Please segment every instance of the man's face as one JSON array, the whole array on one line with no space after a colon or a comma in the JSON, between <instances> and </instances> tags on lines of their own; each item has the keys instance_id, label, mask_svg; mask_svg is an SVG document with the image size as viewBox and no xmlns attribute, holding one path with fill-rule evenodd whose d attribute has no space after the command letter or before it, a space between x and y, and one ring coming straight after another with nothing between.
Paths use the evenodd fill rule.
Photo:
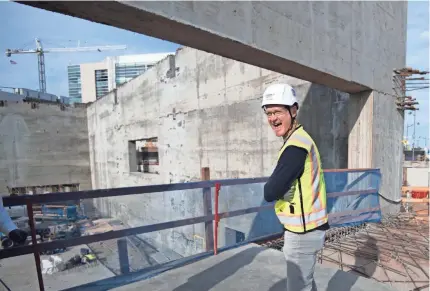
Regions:
<instances>
[{"instance_id":1,"label":"man's face","mask_svg":"<svg viewBox=\"0 0 430 291\"><path fill-rule=\"evenodd\" d=\"M291 115L294 117L296 117L297 110L295 106L290 108L291 116L288 110L285 106L279 105L267 105L266 108L265 113L268 119L268 122L274 132L276 136L280 137L285 136L289 129L291 125L292 119Z\"/></svg>"}]
</instances>

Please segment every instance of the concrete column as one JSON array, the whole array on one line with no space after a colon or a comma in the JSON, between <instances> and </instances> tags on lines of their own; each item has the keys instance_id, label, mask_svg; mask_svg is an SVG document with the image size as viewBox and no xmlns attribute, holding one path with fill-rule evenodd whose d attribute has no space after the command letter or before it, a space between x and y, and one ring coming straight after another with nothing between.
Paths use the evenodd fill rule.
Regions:
<instances>
[{"instance_id":1,"label":"concrete column","mask_svg":"<svg viewBox=\"0 0 430 291\"><path fill-rule=\"evenodd\" d=\"M394 213L398 213L400 209L399 199L401 198L403 152L401 142L403 135L404 114L396 109L395 98L390 94L381 93L376 91L367 91L355 94L351 94L348 110L349 116L349 125L348 168L379 168L382 174L382 178L380 188L380 194L388 199L380 198L381 206L383 214Z\"/></svg>"},{"instance_id":2,"label":"concrete column","mask_svg":"<svg viewBox=\"0 0 430 291\"><path fill-rule=\"evenodd\" d=\"M392 200L399 201L401 197L402 176L403 156L403 150L402 143L404 127L404 113L397 110L394 96L374 91L373 104L373 153L372 166L375 168L380 168L382 173L381 194L386 197ZM398 213L400 210L400 202L394 203L392 201L381 199L381 203L384 213Z\"/></svg>"},{"instance_id":3,"label":"concrete column","mask_svg":"<svg viewBox=\"0 0 430 291\"><path fill-rule=\"evenodd\" d=\"M116 67L117 57L107 57L105 61L107 70L108 70L108 88L109 92L115 89L116 87Z\"/></svg>"},{"instance_id":4,"label":"concrete column","mask_svg":"<svg viewBox=\"0 0 430 291\"><path fill-rule=\"evenodd\" d=\"M373 91L366 91L355 94L351 94L348 106L348 122L349 126L348 149L348 168L372 168L372 144L373 122Z\"/></svg>"}]
</instances>

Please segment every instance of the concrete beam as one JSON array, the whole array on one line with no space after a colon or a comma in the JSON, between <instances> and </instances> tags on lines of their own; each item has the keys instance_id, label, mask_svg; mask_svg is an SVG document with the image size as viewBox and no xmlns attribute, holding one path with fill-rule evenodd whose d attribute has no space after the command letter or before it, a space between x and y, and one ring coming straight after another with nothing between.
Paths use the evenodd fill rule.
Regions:
<instances>
[{"instance_id":1,"label":"concrete beam","mask_svg":"<svg viewBox=\"0 0 430 291\"><path fill-rule=\"evenodd\" d=\"M282 2L281 6L275 2L205 2L192 1L155 2L145 1L123 2L110 1L60 2L36 2L16 1L27 5L133 31L173 42L236 60L350 93L354 93L373 88L374 79L373 63L361 56L360 51L353 50L352 44L353 16L356 12L352 3L338 4L314 4L310 2ZM335 27L327 21L330 14L336 23ZM367 7L355 7L358 12L363 12ZM383 75L387 74L392 68L384 69ZM370 26L370 30L379 29ZM387 64L394 63L383 60Z\"/></svg>"}]
</instances>

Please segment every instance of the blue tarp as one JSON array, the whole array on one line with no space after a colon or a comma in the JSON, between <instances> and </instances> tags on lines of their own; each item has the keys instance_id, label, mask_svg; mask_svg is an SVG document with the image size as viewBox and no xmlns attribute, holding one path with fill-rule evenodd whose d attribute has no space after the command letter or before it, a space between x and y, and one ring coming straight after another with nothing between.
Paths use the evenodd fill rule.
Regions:
<instances>
[{"instance_id":1,"label":"blue tarp","mask_svg":"<svg viewBox=\"0 0 430 291\"><path fill-rule=\"evenodd\" d=\"M45 205L43 205L42 208L42 214L55 214L63 218L64 216L69 219L76 219L78 218L77 207L75 206L67 206L65 210L63 209L65 208L54 208L48 207Z\"/></svg>"},{"instance_id":2,"label":"blue tarp","mask_svg":"<svg viewBox=\"0 0 430 291\"><path fill-rule=\"evenodd\" d=\"M354 170L343 172L325 172L324 176L326 181L328 210L329 216L329 223L331 227L351 226L358 225L368 222L380 222L382 218L382 214L380 209L379 192L381 177L381 172L377 169L356 171Z\"/></svg>"}]
</instances>

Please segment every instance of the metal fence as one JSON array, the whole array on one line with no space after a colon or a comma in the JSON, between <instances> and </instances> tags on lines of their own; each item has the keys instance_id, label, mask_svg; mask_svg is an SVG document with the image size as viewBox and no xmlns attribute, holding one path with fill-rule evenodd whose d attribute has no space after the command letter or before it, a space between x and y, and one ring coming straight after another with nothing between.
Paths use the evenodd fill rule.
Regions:
<instances>
[{"instance_id":1,"label":"metal fence","mask_svg":"<svg viewBox=\"0 0 430 291\"><path fill-rule=\"evenodd\" d=\"M29 219L29 223L31 231L32 245L22 246L0 250L0 259L34 253L40 290L45 290L43 280L41 268L40 253L58 248L69 247L112 239L164 230L184 226L200 223L205 223L206 235L206 251L216 255L218 251L217 240L217 223L222 219L258 212L273 208L273 204L264 205L219 213L218 208L219 191L225 186L253 184L266 182L268 177L260 178L212 180L197 182L155 185L82 191L2 197L4 206L11 206L26 205ZM96 234L47 242L37 243L33 211L33 205L64 201L110 197L184 190L202 188L204 215L196 217L112 231ZM380 222L380 212L378 194L379 189L380 173L379 169L344 169L340 170L324 170L328 193L329 223L330 217L334 218L335 226L362 223L368 221ZM265 240L280 235L280 233L275 233L247 241ZM212 187L215 195L214 212L212 208ZM372 196L372 199L365 198Z\"/></svg>"}]
</instances>

